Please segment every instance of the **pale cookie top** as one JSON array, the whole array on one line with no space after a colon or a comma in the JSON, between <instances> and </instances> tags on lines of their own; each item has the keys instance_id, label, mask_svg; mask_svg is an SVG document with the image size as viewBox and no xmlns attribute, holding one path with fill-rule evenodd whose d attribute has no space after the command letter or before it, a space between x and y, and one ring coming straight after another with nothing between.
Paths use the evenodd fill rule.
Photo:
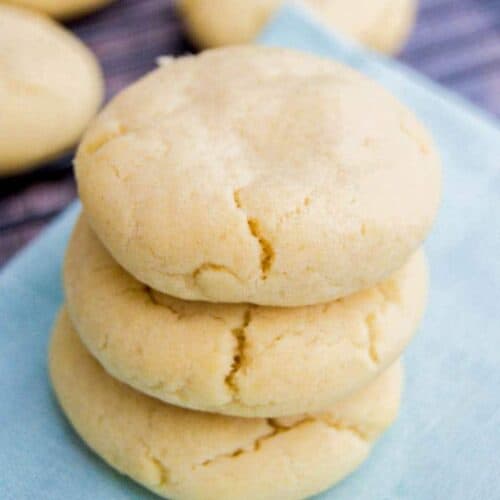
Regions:
<instances>
[{"instance_id":1,"label":"pale cookie top","mask_svg":"<svg viewBox=\"0 0 500 500\"><path fill-rule=\"evenodd\" d=\"M141 281L162 292L184 299L218 302L247 302L264 305L296 306L329 301L373 285L398 268L422 244L436 213L440 194L440 166L430 138L411 113L375 83L338 63L293 51L254 46L219 49L196 56L169 61L118 96L95 121L80 146L75 164L81 199L92 227L117 261Z\"/></svg>"},{"instance_id":2,"label":"pale cookie top","mask_svg":"<svg viewBox=\"0 0 500 500\"><path fill-rule=\"evenodd\" d=\"M372 48L387 53L394 53L403 45L414 22L416 11L416 0L305 0L297 3L302 4L312 12L320 22L347 36L351 37ZM282 6L285 0L177 0L178 7L185 19L187 28L194 41L201 47L211 47L252 42L273 14Z\"/></svg>"},{"instance_id":3,"label":"pale cookie top","mask_svg":"<svg viewBox=\"0 0 500 500\"><path fill-rule=\"evenodd\" d=\"M55 391L64 411L75 428L87 444L111 465L157 493L168 498L198 500L297 500L310 497L339 481L357 467L367 456L376 438L394 421L399 408L402 379L401 365L397 363L364 389L320 414L309 414L279 419L244 419L190 411L165 404L134 391L109 376L82 346L64 311L56 323L50 351L50 371Z\"/></svg>"},{"instance_id":4,"label":"pale cookie top","mask_svg":"<svg viewBox=\"0 0 500 500\"><path fill-rule=\"evenodd\" d=\"M75 145L100 105L103 93L102 77L97 61L90 51L71 33L46 17L29 11L0 4L0 174L11 173L32 167L54 157Z\"/></svg>"},{"instance_id":5,"label":"pale cookie top","mask_svg":"<svg viewBox=\"0 0 500 500\"><path fill-rule=\"evenodd\" d=\"M417 252L402 269L375 287L327 304L297 308L285 308L183 301L152 291L123 270L109 255L81 218L70 241L65 263L64 282L68 311L83 342L111 375L154 397L179 406L230 415L271 417L322 410L370 381L399 357L415 332L424 307L427 288L426 267L422 252Z\"/></svg>"},{"instance_id":6,"label":"pale cookie top","mask_svg":"<svg viewBox=\"0 0 500 500\"><path fill-rule=\"evenodd\" d=\"M115 0L2 0L15 5L29 8L43 12L53 17L65 19L71 18L91 12Z\"/></svg>"}]
</instances>

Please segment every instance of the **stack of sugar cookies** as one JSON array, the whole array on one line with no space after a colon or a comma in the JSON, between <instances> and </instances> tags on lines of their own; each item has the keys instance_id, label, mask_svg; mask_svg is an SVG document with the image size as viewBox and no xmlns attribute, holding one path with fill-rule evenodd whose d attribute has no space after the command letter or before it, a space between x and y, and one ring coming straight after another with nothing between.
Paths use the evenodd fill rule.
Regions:
<instances>
[{"instance_id":1,"label":"stack of sugar cookies","mask_svg":"<svg viewBox=\"0 0 500 500\"><path fill-rule=\"evenodd\" d=\"M399 358L416 329L424 307L427 286L426 265L420 247L437 212L441 170L429 136L411 113L375 83L334 62L287 50L256 47L238 47L204 52L201 56L162 60L161 67L119 95L97 118L82 141L75 162L83 212L68 247L64 276L66 305L57 322L50 353L51 376L61 406L82 438L111 465L164 497L179 499L301 499L322 491L346 476L364 461L378 436L394 421L398 411L402 379Z\"/></svg>"}]
</instances>

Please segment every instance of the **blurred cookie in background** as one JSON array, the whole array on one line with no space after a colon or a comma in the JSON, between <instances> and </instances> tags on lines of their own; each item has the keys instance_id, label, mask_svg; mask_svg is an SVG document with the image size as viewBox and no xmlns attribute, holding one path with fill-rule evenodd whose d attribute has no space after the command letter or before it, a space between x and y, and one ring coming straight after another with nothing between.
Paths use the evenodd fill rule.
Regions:
<instances>
[{"instance_id":1,"label":"blurred cookie in background","mask_svg":"<svg viewBox=\"0 0 500 500\"><path fill-rule=\"evenodd\" d=\"M4 2L17 6L29 8L37 10L59 19L65 19L72 18L92 12L112 2L114 0L4 0Z\"/></svg>"},{"instance_id":2,"label":"blurred cookie in background","mask_svg":"<svg viewBox=\"0 0 500 500\"><path fill-rule=\"evenodd\" d=\"M14 174L40 165L67 151L75 145L102 102L104 85L100 67L95 57L86 46L67 30L48 18L30 11L0 4L0 175Z\"/></svg>"},{"instance_id":3,"label":"blurred cookie in background","mask_svg":"<svg viewBox=\"0 0 500 500\"><path fill-rule=\"evenodd\" d=\"M354 39L373 49L390 54L397 52L405 42L414 23L416 14L416 0L304 0L303 4L311 10L323 23L345 35ZM187 30L195 43L202 48L247 43L253 40L278 8L283 4L283 0L178 0L178 7L185 20Z\"/></svg>"}]
</instances>

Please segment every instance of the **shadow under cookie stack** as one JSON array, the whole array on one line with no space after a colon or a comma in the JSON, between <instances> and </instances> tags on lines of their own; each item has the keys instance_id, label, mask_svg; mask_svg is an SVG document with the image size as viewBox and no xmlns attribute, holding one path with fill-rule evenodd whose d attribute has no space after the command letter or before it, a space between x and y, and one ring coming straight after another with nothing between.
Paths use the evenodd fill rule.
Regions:
<instances>
[{"instance_id":1,"label":"shadow under cookie stack","mask_svg":"<svg viewBox=\"0 0 500 500\"><path fill-rule=\"evenodd\" d=\"M430 228L438 206L440 186L439 161L427 133L408 110L376 84L338 63L287 50L256 47L238 47L205 52L199 56L162 61L159 68L116 97L94 122L81 143L75 162L79 191L84 209L68 246L64 272L66 304L56 323L50 351L51 379L63 410L84 441L109 464L163 497L179 499L302 499L323 491L354 471L367 457L375 442L397 417L402 383L401 355L416 330L425 305L428 275L421 245ZM380 450L378 459L390 460L390 449Z\"/></svg>"}]
</instances>

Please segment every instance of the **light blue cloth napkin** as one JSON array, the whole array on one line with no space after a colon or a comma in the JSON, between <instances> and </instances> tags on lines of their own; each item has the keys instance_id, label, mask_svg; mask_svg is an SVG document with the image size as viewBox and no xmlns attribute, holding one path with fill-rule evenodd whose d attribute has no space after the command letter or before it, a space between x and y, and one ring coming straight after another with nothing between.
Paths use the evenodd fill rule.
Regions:
<instances>
[{"instance_id":1,"label":"light blue cloth napkin","mask_svg":"<svg viewBox=\"0 0 500 500\"><path fill-rule=\"evenodd\" d=\"M358 471L338 486L317 498L324 500L441 499L465 500L500 499L500 130L496 123L460 100L399 65L332 36L301 11L290 7L282 10L263 36L263 43L300 48L342 60L379 80L412 108L434 133L444 160L444 199L439 220L427 246L432 275L429 309L419 335L406 355L407 382L401 418L376 447L371 459ZM49 329L61 301L60 268L64 248L78 209L75 205L34 243L0 273L0 496L2 500L20 499L81 500L155 498L107 467L80 442L58 410L47 381L46 352Z\"/></svg>"}]
</instances>

